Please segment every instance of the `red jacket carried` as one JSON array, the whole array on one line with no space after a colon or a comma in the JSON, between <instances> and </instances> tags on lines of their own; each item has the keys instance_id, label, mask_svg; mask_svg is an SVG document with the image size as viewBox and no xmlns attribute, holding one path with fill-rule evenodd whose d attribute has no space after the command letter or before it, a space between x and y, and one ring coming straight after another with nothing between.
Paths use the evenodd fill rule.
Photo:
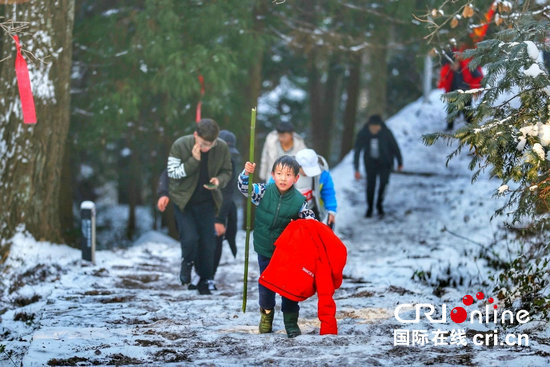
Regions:
<instances>
[{"instance_id":1,"label":"red jacket carried","mask_svg":"<svg viewBox=\"0 0 550 367\"><path fill-rule=\"evenodd\" d=\"M317 291L318 299L318 316L321 323L320 334L337 334L337 325L335 316L336 306L332 297L335 289L339 288L342 282L342 273L346 262L347 254L346 247L328 226L315 220L300 219L291 222L280 236L275 243L275 251L268 266L261 275L259 281L262 285L287 298L296 301L302 301L310 297Z\"/></svg>"}]
</instances>

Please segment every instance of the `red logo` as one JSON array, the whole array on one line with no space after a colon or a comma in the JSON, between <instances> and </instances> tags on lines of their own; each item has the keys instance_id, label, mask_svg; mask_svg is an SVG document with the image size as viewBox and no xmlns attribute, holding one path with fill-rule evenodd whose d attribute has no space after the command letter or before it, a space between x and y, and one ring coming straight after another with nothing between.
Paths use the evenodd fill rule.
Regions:
<instances>
[{"instance_id":1,"label":"red logo","mask_svg":"<svg viewBox=\"0 0 550 367\"><path fill-rule=\"evenodd\" d=\"M450 315L451 319L456 323L463 323L468 318L467 311L463 307L459 306L452 309ZM474 302L474 298L470 295L465 295L462 299L462 301L465 306L471 306ZM482 301L485 297L484 292L479 292L475 294L477 300ZM491 296L487 301L487 303L491 304L495 301ZM492 308L496 309L499 307L495 304Z\"/></svg>"}]
</instances>

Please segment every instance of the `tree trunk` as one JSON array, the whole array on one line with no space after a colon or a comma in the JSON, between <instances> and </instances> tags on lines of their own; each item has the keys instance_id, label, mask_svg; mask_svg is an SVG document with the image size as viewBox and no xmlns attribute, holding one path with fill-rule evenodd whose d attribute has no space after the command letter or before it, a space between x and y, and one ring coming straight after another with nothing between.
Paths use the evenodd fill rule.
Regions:
<instances>
[{"instance_id":1,"label":"tree trunk","mask_svg":"<svg viewBox=\"0 0 550 367\"><path fill-rule=\"evenodd\" d=\"M252 10L253 22L252 28L256 36L256 40L253 59L255 62L249 67L248 76L245 87L246 93L246 102L249 107L243 117L244 124L244 128L247 132L250 127L250 108L257 107L262 85L262 68L264 56L265 42L261 36L265 31L266 26L265 21L267 15L269 11L269 4L266 2L255 2ZM250 142L243 139L243 141L237 141L238 150L242 152L242 156L248 160ZM255 151L253 156L259 161L263 144L254 144ZM245 226L244 220L242 225ZM236 170L239 171L240 167Z\"/></svg>"},{"instance_id":2,"label":"tree trunk","mask_svg":"<svg viewBox=\"0 0 550 367\"><path fill-rule=\"evenodd\" d=\"M369 54L369 65L370 81L367 86L368 94L368 103L367 112L369 116L376 114L378 114L384 117L386 111L387 99L387 49L384 45L388 39L388 27L380 25L374 27L372 41L381 46L371 47Z\"/></svg>"},{"instance_id":3,"label":"tree trunk","mask_svg":"<svg viewBox=\"0 0 550 367\"><path fill-rule=\"evenodd\" d=\"M322 144L316 148L316 152L324 156L327 160L331 161L332 151L332 137L334 133L335 118L336 108L341 97L342 69L339 64L340 62L338 54L331 56L328 64L327 79L323 89L324 89L324 97L322 102L323 108L321 119L321 129L318 131Z\"/></svg>"},{"instance_id":4,"label":"tree trunk","mask_svg":"<svg viewBox=\"0 0 550 367\"><path fill-rule=\"evenodd\" d=\"M361 66L361 54L353 54L351 58L349 66L349 73L346 90L347 99L346 102L343 119L343 131L342 135L339 160L343 159L348 152L353 149L353 143L354 139L360 88Z\"/></svg>"},{"instance_id":5,"label":"tree trunk","mask_svg":"<svg viewBox=\"0 0 550 367\"><path fill-rule=\"evenodd\" d=\"M428 54L425 55L424 62L423 85L423 99L426 103L429 99L429 96L432 90L433 68L433 62L432 57Z\"/></svg>"},{"instance_id":6,"label":"tree trunk","mask_svg":"<svg viewBox=\"0 0 550 367\"><path fill-rule=\"evenodd\" d=\"M9 241L20 224L37 239L57 242L61 240L61 234L59 220L59 196L62 161L69 124L69 109L70 99L69 92L72 49L71 45L74 16L74 0L60 0L56 1L35 1L14 5L4 5L6 15L20 22L29 22L30 26L25 34L20 37L22 48L29 50L38 57L44 58L45 63L28 60L38 120L37 125L23 125L22 115L14 69L15 48L11 37L2 37L2 49L5 54L10 54L12 58L1 63L0 70L0 142L0 183L2 190L0 197L0 257L5 257L9 250Z\"/></svg>"},{"instance_id":7,"label":"tree trunk","mask_svg":"<svg viewBox=\"0 0 550 367\"><path fill-rule=\"evenodd\" d=\"M128 168L129 179L127 182L128 208L127 239L132 240L136 232L137 227L136 220L136 206L142 204L141 196L142 190L142 179L139 153L137 148L132 143L131 153L129 159L129 170Z\"/></svg>"},{"instance_id":8,"label":"tree trunk","mask_svg":"<svg viewBox=\"0 0 550 367\"><path fill-rule=\"evenodd\" d=\"M319 70L316 59L315 52L312 51L309 69L309 91L310 95L311 133L313 144L313 149L319 154L325 156L328 160L331 155L331 139L334 129L335 113L341 91L342 71L339 65L338 56L332 56L329 61L326 72ZM321 81L324 72L326 75L326 83Z\"/></svg>"},{"instance_id":9,"label":"tree trunk","mask_svg":"<svg viewBox=\"0 0 550 367\"><path fill-rule=\"evenodd\" d=\"M322 100L322 90L323 86L321 82L321 76L317 65L316 52L312 51L309 58L308 67L308 82L310 102L310 113L311 119L310 126L313 148L321 154L321 149L324 143L322 134L320 130L322 130L323 107Z\"/></svg>"},{"instance_id":10,"label":"tree trunk","mask_svg":"<svg viewBox=\"0 0 550 367\"><path fill-rule=\"evenodd\" d=\"M72 172L71 151L71 144L65 143L65 151L63 155L63 162L61 171L59 201L59 211L61 232L64 242L65 242L73 246L79 245L78 240L79 232L78 235L75 229L73 211L73 187L74 185Z\"/></svg>"}]
</instances>

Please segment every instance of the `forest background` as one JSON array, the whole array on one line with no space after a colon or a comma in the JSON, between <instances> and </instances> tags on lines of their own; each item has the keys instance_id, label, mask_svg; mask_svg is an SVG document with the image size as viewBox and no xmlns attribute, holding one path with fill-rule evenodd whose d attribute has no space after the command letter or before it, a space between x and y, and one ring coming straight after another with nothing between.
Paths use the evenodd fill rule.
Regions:
<instances>
[{"instance_id":1,"label":"forest background","mask_svg":"<svg viewBox=\"0 0 550 367\"><path fill-rule=\"evenodd\" d=\"M548 120L544 87L548 85L548 73L536 74L536 81L526 82L518 76L532 60L527 45L516 40L531 40L543 46L548 26L548 1L458 1L440 0L370 1L303 0L299 1L259 1L137 0L113 3L105 0L1 0L0 85L0 182L3 188L0 198L0 258L8 256L10 238L22 227L37 239L78 245L78 207L81 201L103 198L128 205L128 223L125 237L130 241L135 235L138 205L148 205L156 218L155 201L157 180L165 165L171 143L179 136L193 132L199 103L202 116L215 119L222 128L235 132L240 152L248 154L250 108L259 106L255 157L259 157L264 137L280 121L291 121L313 149L334 164L351 150L356 131L372 113L388 117L432 88L444 50L453 47L473 48L472 32L487 24L488 38L468 56L473 56L472 65L488 65L491 80L505 80L486 93L476 110L473 127L494 120L499 129L510 116L513 123L502 131L467 129L448 136L438 135L427 138L428 143L438 138L458 139L460 147L476 147L471 167L494 167L493 173L504 182L520 180L520 214L534 214L547 211L548 161L540 157L533 133L527 140L532 160L517 159L517 130L535 118L544 123ZM23 125L13 64L15 47L11 36L20 35L24 56L28 59L38 118L37 125ZM492 104L500 94L509 93L513 80L522 90L499 109ZM450 100L456 114L472 96L453 94ZM509 109L510 100L521 97L525 108ZM491 7L496 15L487 23L486 13ZM502 137L489 145L496 131ZM445 126L444 120L434 131Z\"/></svg>"},{"instance_id":2,"label":"forest background","mask_svg":"<svg viewBox=\"0 0 550 367\"><path fill-rule=\"evenodd\" d=\"M0 66L3 153L0 179L3 183L2 208L9 208L1 216L2 257L6 255L9 240L20 223L37 238L55 242L78 243L78 204L84 200L96 200L108 183L116 189L119 204L128 204L129 212L126 238L134 237L137 205L149 205L154 213L157 180L164 166L171 143L178 137L193 132L197 106L200 101L202 116L215 119L221 127L235 132L240 152L248 153L250 110L264 96L258 115L256 158L261 150L264 136L280 121L291 121L312 147L334 164L351 149L356 130L370 114L379 113L387 117L421 95L424 61L429 47L423 39L426 31L412 15L425 13L436 1L369 1L351 2L329 1L213 1L139 0L122 2L61 0L54 2L8 0L0 2L0 14L5 25L0 49L3 60ZM9 35L17 33L17 26L21 27L19 35L30 68L38 118L38 125L22 125L13 62L16 49Z\"/></svg>"}]
</instances>

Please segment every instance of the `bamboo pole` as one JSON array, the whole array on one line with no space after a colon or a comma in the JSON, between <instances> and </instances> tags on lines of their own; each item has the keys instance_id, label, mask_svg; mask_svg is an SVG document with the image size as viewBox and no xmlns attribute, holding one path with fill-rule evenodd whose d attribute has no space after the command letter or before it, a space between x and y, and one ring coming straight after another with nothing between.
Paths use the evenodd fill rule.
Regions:
<instances>
[{"instance_id":1,"label":"bamboo pole","mask_svg":"<svg viewBox=\"0 0 550 367\"><path fill-rule=\"evenodd\" d=\"M252 198L253 180L254 174L250 172L248 179L248 194L246 210L246 235L244 255L245 255L244 268L243 293L242 312L246 313L247 297L248 269L249 247L251 224ZM251 111L250 142L249 155L249 160L252 164L254 161L254 146L255 134L256 112L256 108L252 108Z\"/></svg>"}]
</instances>

